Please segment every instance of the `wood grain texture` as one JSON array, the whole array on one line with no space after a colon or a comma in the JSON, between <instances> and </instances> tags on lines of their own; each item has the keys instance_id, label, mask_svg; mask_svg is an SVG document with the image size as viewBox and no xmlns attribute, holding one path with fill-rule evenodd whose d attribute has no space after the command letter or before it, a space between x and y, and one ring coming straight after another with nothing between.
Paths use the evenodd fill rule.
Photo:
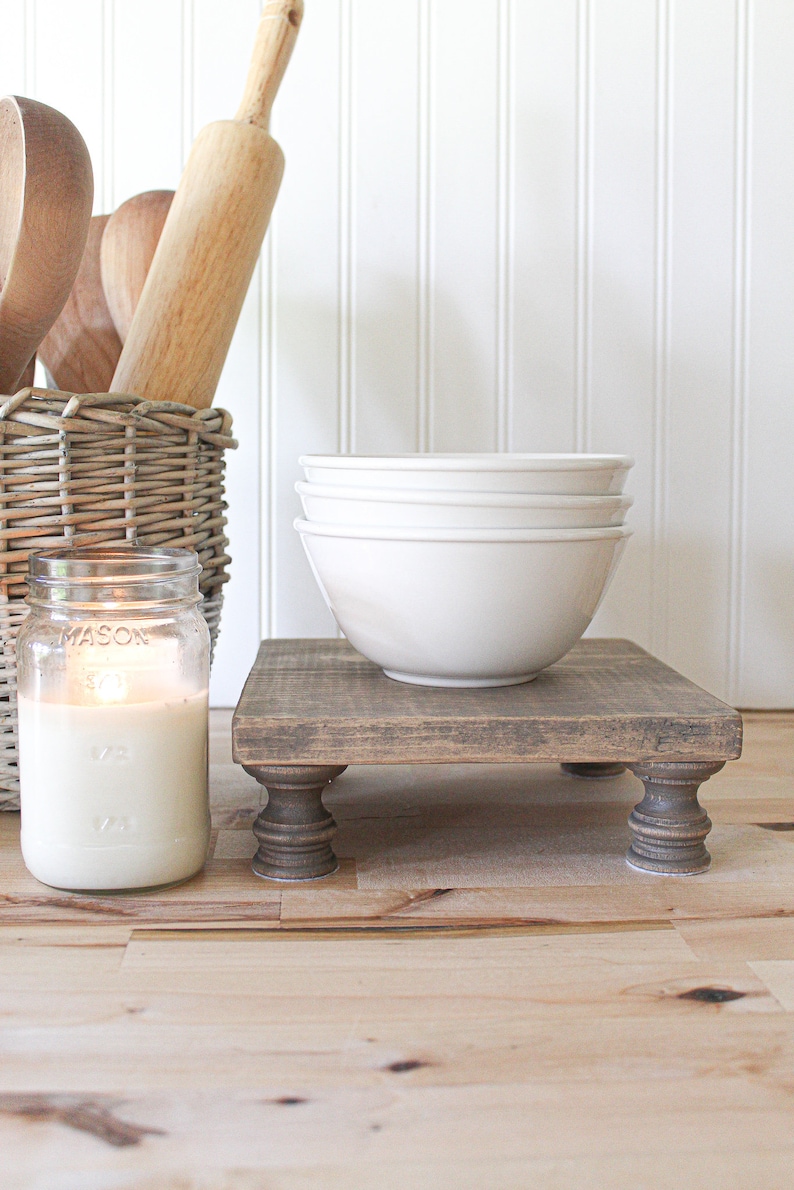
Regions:
<instances>
[{"instance_id":1,"label":"wood grain texture","mask_svg":"<svg viewBox=\"0 0 794 1190\"><path fill-rule=\"evenodd\" d=\"M724 762L691 763L632 765L632 772L642 780L645 790L644 799L629 815L629 825L632 831L632 844L627 853L628 862L638 869L668 875L690 875L706 871L710 865L711 859L704 842L713 824L697 799L699 786L722 768Z\"/></svg>"},{"instance_id":2,"label":"wood grain texture","mask_svg":"<svg viewBox=\"0 0 794 1190\"><path fill-rule=\"evenodd\" d=\"M152 190L134 196L123 203L107 219L101 240L100 253L101 284L109 312L120 342L118 351L126 340L174 195L172 190Z\"/></svg>"},{"instance_id":3,"label":"wood grain texture","mask_svg":"<svg viewBox=\"0 0 794 1190\"><path fill-rule=\"evenodd\" d=\"M202 878L156 895L89 898L49 891L25 874L16 840L18 816L0 815L0 886L26 918L0 913L0 1124L4 1190L59 1184L129 1185L144 1190L371 1190L521 1190L587 1186L589 1190L677 1190L684 1183L730 1190L767 1190L788 1185L792 1161L794 1026L791 933L794 832L765 832L758 827L791 725L749 716L746 755L711 780L712 806L730 809L736 841L731 860L743 878L720 884L719 866L695 882L638 877L632 886L587 886L498 888L355 888L356 860L315 888L277 888L252 879L246 860L214 856ZM258 802L259 786L230 763L227 715L214 714L211 738L212 816L240 836ZM637 784L627 773L608 782L574 781L550 766L544 788L551 809L572 805L582 839L594 829L589 810ZM349 774L340 776L334 800L342 834L352 808L374 834L387 825L395 769L367 769L369 795L341 795ZM506 814L511 800L510 770L494 765L485 782L497 810ZM418 807L434 796L433 769L418 765L410 782ZM459 819L469 812L450 784L437 795ZM776 869L756 860L755 839L762 836L779 857ZM271 908L257 920L250 915L252 895ZM791 791L781 817L794 820Z\"/></svg>"},{"instance_id":4,"label":"wood grain texture","mask_svg":"<svg viewBox=\"0 0 794 1190\"><path fill-rule=\"evenodd\" d=\"M59 316L41 343L39 355L56 387L62 391L78 393L96 393L108 391L122 347L104 292L100 270L100 251L104 231L111 216L99 215L91 219L85 248L78 272L68 298Z\"/></svg>"},{"instance_id":5,"label":"wood grain texture","mask_svg":"<svg viewBox=\"0 0 794 1190\"><path fill-rule=\"evenodd\" d=\"M150 399L183 401L200 409L211 405L242 306L257 261L283 173L283 153L266 129L270 106L294 45L302 14L302 0L270 0L263 12L240 112L234 120L210 124L197 136L166 221L110 387L112 391L132 393Z\"/></svg>"},{"instance_id":6,"label":"wood grain texture","mask_svg":"<svg viewBox=\"0 0 794 1190\"><path fill-rule=\"evenodd\" d=\"M119 897L111 895L77 896L42 885L27 873L19 852L19 815L1 814L0 822L0 918L4 924L22 925L49 922L68 926L78 924L93 931L112 925L159 924L172 926L176 923L210 924L243 922L261 928L278 924L280 905L279 891L251 877L249 861L227 860L218 865L210 859L199 877L171 891L165 899L160 894ZM241 886L246 889L241 897Z\"/></svg>"},{"instance_id":7,"label":"wood grain texture","mask_svg":"<svg viewBox=\"0 0 794 1190\"><path fill-rule=\"evenodd\" d=\"M289 881L313 879L327 876L338 870L339 864L331 844L337 829L335 821L323 805L322 794L327 785L344 770L344 766L247 766L246 771L268 790L267 804L257 817L252 830L260 846L251 862L254 874L272 879Z\"/></svg>"},{"instance_id":8,"label":"wood grain texture","mask_svg":"<svg viewBox=\"0 0 794 1190\"><path fill-rule=\"evenodd\" d=\"M93 177L89 153L79 132L65 116L46 105L30 99L12 96L0 100L0 331L0 394L16 394L26 367L65 304L78 271L88 233L93 195Z\"/></svg>"},{"instance_id":9,"label":"wood grain texture","mask_svg":"<svg viewBox=\"0 0 794 1190\"><path fill-rule=\"evenodd\" d=\"M36 360L37 356L34 354L24 371L18 383L20 389L32 386L34 381Z\"/></svg>"},{"instance_id":10,"label":"wood grain texture","mask_svg":"<svg viewBox=\"0 0 794 1190\"><path fill-rule=\"evenodd\" d=\"M728 760L741 753L741 716L630 642L592 639L580 641L567 656L526 685L488 690L437 690L393 682L343 640L264 641L232 721L234 758L241 764L330 764L566 761L571 762Z\"/></svg>"}]
</instances>

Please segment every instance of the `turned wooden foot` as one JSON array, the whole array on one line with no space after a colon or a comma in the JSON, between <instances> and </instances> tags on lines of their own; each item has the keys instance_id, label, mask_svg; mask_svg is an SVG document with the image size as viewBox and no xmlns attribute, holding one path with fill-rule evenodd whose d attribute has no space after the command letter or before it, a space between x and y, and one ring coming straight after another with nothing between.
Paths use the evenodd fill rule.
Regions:
<instances>
[{"instance_id":1,"label":"turned wooden foot","mask_svg":"<svg viewBox=\"0 0 794 1190\"><path fill-rule=\"evenodd\" d=\"M346 766L243 766L268 792L268 802L257 818L253 830L259 842L259 848L252 862L254 874L272 879L294 881L310 880L330 874L339 868L331 843L338 826L322 802L322 794L327 785L344 770Z\"/></svg>"},{"instance_id":2,"label":"turned wooden foot","mask_svg":"<svg viewBox=\"0 0 794 1190\"><path fill-rule=\"evenodd\" d=\"M644 782L645 796L628 817L633 840L626 857L629 864L639 869L665 875L689 875L707 871L711 859L704 842L712 824L698 800L698 787L724 766L725 761L713 762L631 764L627 767Z\"/></svg>"},{"instance_id":3,"label":"turned wooden foot","mask_svg":"<svg viewBox=\"0 0 794 1190\"><path fill-rule=\"evenodd\" d=\"M597 779L617 776L625 771L626 767L623 763L614 763L600 762L594 763L587 762L583 763L562 763L561 767L564 772L576 777L592 779Z\"/></svg>"}]
</instances>

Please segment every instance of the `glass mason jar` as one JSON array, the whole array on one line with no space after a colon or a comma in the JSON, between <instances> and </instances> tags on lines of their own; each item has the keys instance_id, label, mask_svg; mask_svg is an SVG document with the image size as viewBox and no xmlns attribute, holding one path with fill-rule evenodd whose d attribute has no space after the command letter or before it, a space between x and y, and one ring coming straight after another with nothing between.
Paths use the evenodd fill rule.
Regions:
<instances>
[{"instance_id":1,"label":"glass mason jar","mask_svg":"<svg viewBox=\"0 0 794 1190\"><path fill-rule=\"evenodd\" d=\"M84 891L132 890L176 883L196 873L205 862L210 832L207 770L209 631L199 609L198 558L193 550L127 547L59 549L30 557L29 612L17 638L21 847L26 866L39 881L59 888Z\"/></svg>"}]
</instances>

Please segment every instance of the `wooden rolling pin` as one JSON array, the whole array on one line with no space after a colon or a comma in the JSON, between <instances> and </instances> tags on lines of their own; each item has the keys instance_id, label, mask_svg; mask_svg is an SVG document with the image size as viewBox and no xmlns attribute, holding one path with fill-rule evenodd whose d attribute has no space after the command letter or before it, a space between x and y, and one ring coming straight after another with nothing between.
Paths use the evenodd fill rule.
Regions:
<instances>
[{"instance_id":1,"label":"wooden rolling pin","mask_svg":"<svg viewBox=\"0 0 794 1190\"><path fill-rule=\"evenodd\" d=\"M234 120L208 124L197 137L173 201L113 378L110 391L131 393L153 400L175 400L206 409L212 401L239 315L256 264L283 173L283 153L267 131L271 107L294 46L303 13L303 0L271 0L263 9L242 102Z\"/></svg>"}]
</instances>

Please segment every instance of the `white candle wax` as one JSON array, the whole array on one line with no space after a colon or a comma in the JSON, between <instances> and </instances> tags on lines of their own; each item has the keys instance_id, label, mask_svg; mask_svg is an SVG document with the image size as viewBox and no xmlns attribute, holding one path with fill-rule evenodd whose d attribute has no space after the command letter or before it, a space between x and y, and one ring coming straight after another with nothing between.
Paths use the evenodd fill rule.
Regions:
<instances>
[{"instance_id":1,"label":"white candle wax","mask_svg":"<svg viewBox=\"0 0 794 1190\"><path fill-rule=\"evenodd\" d=\"M21 844L26 867L42 882L60 888L89 890L142 888L180 881L200 870L206 856L210 829L207 792L208 695L206 691L180 698L174 694L165 699L80 706L18 697L22 821Z\"/></svg>"}]
</instances>

